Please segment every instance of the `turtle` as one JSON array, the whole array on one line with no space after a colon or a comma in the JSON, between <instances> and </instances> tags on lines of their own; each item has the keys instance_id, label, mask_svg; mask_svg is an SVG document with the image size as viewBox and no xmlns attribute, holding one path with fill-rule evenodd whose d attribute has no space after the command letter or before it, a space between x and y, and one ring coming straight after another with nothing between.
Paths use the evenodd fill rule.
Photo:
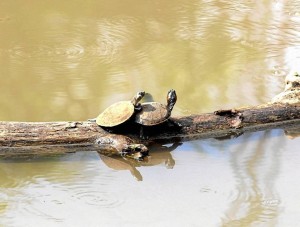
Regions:
<instances>
[{"instance_id":1,"label":"turtle","mask_svg":"<svg viewBox=\"0 0 300 227\"><path fill-rule=\"evenodd\" d=\"M141 104L141 110L135 114L135 122L141 125L140 134L141 139L142 138L146 138L144 136L144 127L142 126L151 126L158 125L168 120L171 115L171 113L175 104L177 100L177 96L175 91L176 90L172 89L168 91L167 96L167 105L162 104L157 102L146 102ZM179 123L178 126L180 126Z\"/></svg>"},{"instance_id":2,"label":"turtle","mask_svg":"<svg viewBox=\"0 0 300 227\"><path fill-rule=\"evenodd\" d=\"M125 122L130 119L137 110L141 110L141 104L139 103L145 94L145 92L144 91L140 91L133 97L131 101L120 101L116 103L113 104L105 109L96 119L92 119L92 121L96 121L96 123L100 126L107 128L111 128L119 125Z\"/></svg>"},{"instance_id":3,"label":"turtle","mask_svg":"<svg viewBox=\"0 0 300 227\"><path fill-rule=\"evenodd\" d=\"M94 144L100 148L101 148L101 152L106 151L108 156L109 155L119 155L124 158L129 158L134 159L140 161L144 159L144 158L148 156L148 148L143 144L137 144L130 138L126 136L115 134L107 134L109 135L102 136L98 138L94 141Z\"/></svg>"}]
</instances>

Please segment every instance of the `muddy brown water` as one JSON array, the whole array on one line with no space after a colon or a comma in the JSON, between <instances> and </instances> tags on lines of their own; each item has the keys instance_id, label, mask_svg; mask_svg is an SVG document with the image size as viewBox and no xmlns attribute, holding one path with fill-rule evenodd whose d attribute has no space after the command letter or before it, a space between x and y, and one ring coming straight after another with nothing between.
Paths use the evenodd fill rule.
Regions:
<instances>
[{"instance_id":1,"label":"muddy brown water","mask_svg":"<svg viewBox=\"0 0 300 227\"><path fill-rule=\"evenodd\" d=\"M37 121L82 120L94 117L107 106L116 101L130 99L136 91L142 89L150 92L155 100L165 103L167 91L173 87L179 98L172 115L184 115L213 111L217 109L265 103L282 90L284 78L290 70L297 70L300 64L300 1L198 1L190 0L142 1L130 0L94 1L15 1L1 0L0 5L0 121ZM287 132L277 129L252 133L248 133L233 139L209 139L151 147L151 159L147 162L135 163L129 160L114 159L99 155L94 151L71 154L62 156L0 161L0 226L211 226L298 226L300 222L300 180L300 141L297 130Z\"/></svg>"}]
</instances>

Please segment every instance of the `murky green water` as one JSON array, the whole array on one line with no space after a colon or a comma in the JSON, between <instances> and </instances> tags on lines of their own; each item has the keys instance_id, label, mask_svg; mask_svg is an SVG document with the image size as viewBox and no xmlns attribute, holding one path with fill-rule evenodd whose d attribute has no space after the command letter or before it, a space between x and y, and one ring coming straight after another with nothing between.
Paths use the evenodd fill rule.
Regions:
<instances>
[{"instance_id":1,"label":"murky green water","mask_svg":"<svg viewBox=\"0 0 300 227\"><path fill-rule=\"evenodd\" d=\"M108 105L116 101L130 98L136 91L143 89L151 93L156 100L165 102L168 89L175 88L179 97L172 115L182 115L213 111L217 109L265 103L282 90L284 77L290 70L300 68L300 1L178 1L138 1L132 0L114 1L15 1L1 0L0 5L0 121L38 121L83 120L94 117ZM0 226L231 226L297 226L300 222L299 212L300 170L299 137L289 138L281 129L246 134L231 140L210 139L188 142L178 146L169 144L165 147L152 147L150 163L137 163L100 156L95 152L81 152L58 157L40 158L29 160L1 160L0 165Z\"/></svg>"}]
</instances>

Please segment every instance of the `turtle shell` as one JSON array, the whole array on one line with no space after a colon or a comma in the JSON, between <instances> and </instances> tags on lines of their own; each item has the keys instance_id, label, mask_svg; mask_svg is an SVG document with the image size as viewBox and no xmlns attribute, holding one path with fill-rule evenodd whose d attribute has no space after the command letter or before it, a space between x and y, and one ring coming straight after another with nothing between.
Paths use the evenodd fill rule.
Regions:
<instances>
[{"instance_id":1,"label":"turtle shell","mask_svg":"<svg viewBox=\"0 0 300 227\"><path fill-rule=\"evenodd\" d=\"M142 110L136 114L135 118L135 122L147 126L156 125L161 123L167 120L169 116L168 111L165 105L162 104L157 102L146 102L148 103L143 103L141 104Z\"/></svg>"},{"instance_id":2,"label":"turtle shell","mask_svg":"<svg viewBox=\"0 0 300 227\"><path fill-rule=\"evenodd\" d=\"M110 106L103 111L96 119L96 123L101 126L106 127L113 127L121 124L126 121L130 119L134 112L134 105L129 101L121 101L116 103L115 103Z\"/></svg>"}]
</instances>

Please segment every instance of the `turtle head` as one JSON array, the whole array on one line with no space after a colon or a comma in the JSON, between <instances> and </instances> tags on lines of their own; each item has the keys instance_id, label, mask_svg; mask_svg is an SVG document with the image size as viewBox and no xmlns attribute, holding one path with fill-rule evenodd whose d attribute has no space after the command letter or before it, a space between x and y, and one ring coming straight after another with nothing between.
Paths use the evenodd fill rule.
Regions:
<instances>
[{"instance_id":1,"label":"turtle head","mask_svg":"<svg viewBox=\"0 0 300 227\"><path fill-rule=\"evenodd\" d=\"M177 96L175 91L174 89L170 89L172 90L168 91L167 98L167 107L169 112L171 113L172 110L177 100Z\"/></svg>"},{"instance_id":2,"label":"turtle head","mask_svg":"<svg viewBox=\"0 0 300 227\"><path fill-rule=\"evenodd\" d=\"M136 95L137 99L141 100L145 95L145 91L141 91L137 92L137 93Z\"/></svg>"},{"instance_id":3,"label":"turtle head","mask_svg":"<svg viewBox=\"0 0 300 227\"><path fill-rule=\"evenodd\" d=\"M132 158L136 160L142 161L144 158L148 156L148 149L145 145L141 144L126 144L123 148L121 152L121 154L123 157Z\"/></svg>"},{"instance_id":4,"label":"turtle head","mask_svg":"<svg viewBox=\"0 0 300 227\"><path fill-rule=\"evenodd\" d=\"M145 91L141 91L137 92L137 93L133 98L131 101L134 106L137 107L140 101L145 95Z\"/></svg>"}]
</instances>

